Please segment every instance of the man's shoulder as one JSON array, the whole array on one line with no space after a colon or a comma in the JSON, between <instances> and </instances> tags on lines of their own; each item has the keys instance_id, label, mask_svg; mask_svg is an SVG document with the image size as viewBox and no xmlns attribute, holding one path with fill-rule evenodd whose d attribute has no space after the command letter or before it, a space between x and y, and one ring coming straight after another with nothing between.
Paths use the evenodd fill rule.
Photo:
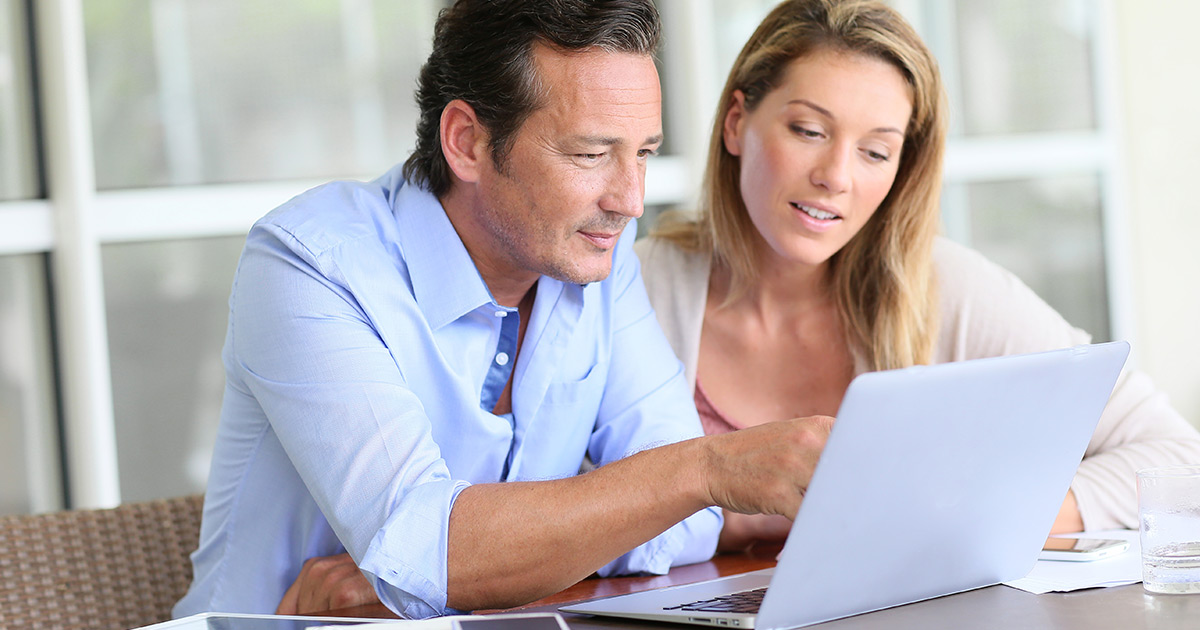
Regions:
<instances>
[{"instance_id":1,"label":"man's shoulder","mask_svg":"<svg viewBox=\"0 0 1200 630\"><path fill-rule=\"evenodd\" d=\"M333 181L305 191L271 211L255 224L255 229L264 229L294 241L316 255L347 244L364 240L385 241L392 239L395 225L391 200L394 194L382 180L369 182L351 181Z\"/></svg>"}]
</instances>

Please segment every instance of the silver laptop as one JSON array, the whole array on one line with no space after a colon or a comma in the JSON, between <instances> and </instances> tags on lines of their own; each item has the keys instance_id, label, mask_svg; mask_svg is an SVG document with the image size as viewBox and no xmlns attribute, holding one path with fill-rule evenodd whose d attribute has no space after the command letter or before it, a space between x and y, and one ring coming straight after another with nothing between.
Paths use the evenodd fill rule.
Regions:
<instances>
[{"instance_id":1,"label":"silver laptop","mask_svg":"<svg viewBox=\"0 0 1200 630\"><path fill-rule=\"evenodd\" d=\"M848 388L831 434L775 568L562 607L565 612L764 630L799 627L1021 578L1032 569L1130 350L1124 341L1045 352L862 374Z\"/></svg>"}]
</instances>

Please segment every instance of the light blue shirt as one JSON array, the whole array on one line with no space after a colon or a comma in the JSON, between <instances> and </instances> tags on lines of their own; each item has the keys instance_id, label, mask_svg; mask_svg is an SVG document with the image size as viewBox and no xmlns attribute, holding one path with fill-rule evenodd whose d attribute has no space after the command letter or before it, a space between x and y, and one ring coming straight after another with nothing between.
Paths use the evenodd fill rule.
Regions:
<instances>
[{"instance_id":1,"label":"light blue shirt","mask_svg":"<svg viewBox=\"0 0 1200 630\"><path fill-rule=\"evenodd\" d=\"M612 274L602 281L580 286L541 277L518 361L514 362L519 314L495 302L436 197L404 182L398 167L373 183L337 182L313 189L268 214L250 230L233 286L224 361L227 383L206 498L200 545L192 557L195 577L189 592L175 607L176 617L203 611L272 613L307 558L348 551L373 582L382 601L401 616L418 618L455 612L446 605L448 518L458 493L472 483L561 478L576 474L585 453L601 465L648 448L702 434L681 366L662 335L643 288L630 225L615 250ZM600 574L665 573L671 565L705 560L713 553L721 524L719 509L699 512L603 568ZM512 414L490 413L511 374Z\"/></svg>"}]
</instances>

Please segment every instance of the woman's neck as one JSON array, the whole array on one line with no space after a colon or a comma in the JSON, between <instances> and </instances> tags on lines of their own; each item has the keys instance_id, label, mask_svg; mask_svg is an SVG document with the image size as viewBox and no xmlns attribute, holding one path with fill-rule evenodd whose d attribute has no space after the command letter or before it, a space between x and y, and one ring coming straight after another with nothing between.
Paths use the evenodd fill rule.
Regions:
<instances>
[{"instance_id":1,"label":"woman's neck","mask_svg":"<svg viewBox=\"0 0 1200 630\"><path fill-rule=\"evenodd\" d=\"M830 266L828 261L818 266L803 265L768 255L761 255L756 258L756 276L729 307L737 309L771 327L773 323L787 323L810 316L816 311L822 311L832 307L832 296L830 280ZM710 282L710 297L722 303L731 290L732 275L727 267L717 265L713 270L713 278Z\"/></svg>"}]
</instances>

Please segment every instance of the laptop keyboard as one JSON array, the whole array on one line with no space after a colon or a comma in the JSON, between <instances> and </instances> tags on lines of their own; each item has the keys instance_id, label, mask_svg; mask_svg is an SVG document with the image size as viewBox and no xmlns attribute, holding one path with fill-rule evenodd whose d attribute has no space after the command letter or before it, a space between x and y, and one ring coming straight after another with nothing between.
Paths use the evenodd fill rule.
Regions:
<instances>
[{"instance_id":1,"label":"laptop keyboard","mask_svg":"<svg viewBox=\"0 0 1200 630\"><path fill-rule=\"evenodd\" d=\"M734 613L756 613L759 609L767 588L763 587L756 589L744 591L721 596L711 599L698 601L664 608L664 610Z\"/></svg>"}]
</instances>

